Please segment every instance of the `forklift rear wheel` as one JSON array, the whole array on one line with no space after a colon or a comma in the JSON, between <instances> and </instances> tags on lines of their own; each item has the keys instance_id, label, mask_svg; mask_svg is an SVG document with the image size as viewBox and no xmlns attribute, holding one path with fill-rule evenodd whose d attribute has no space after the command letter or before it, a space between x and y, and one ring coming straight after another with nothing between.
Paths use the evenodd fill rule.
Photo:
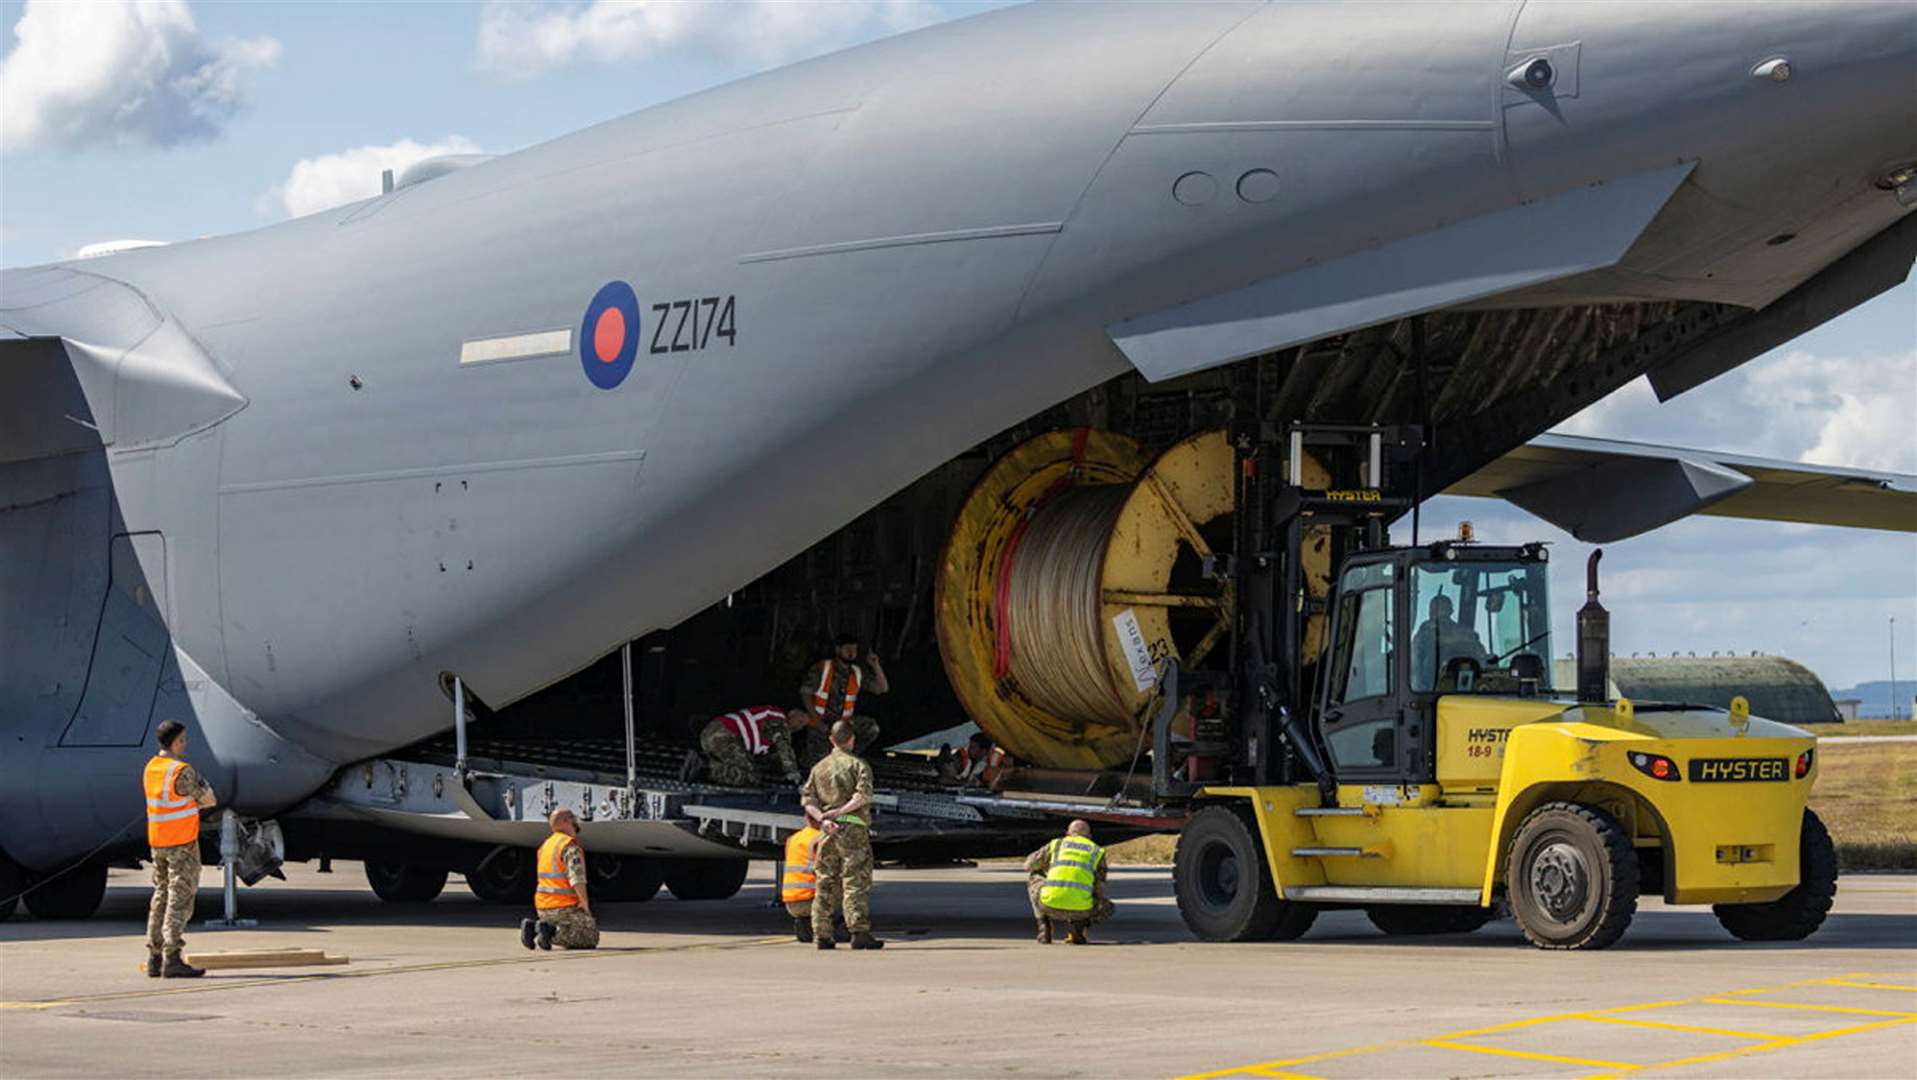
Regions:
<instances>
[{"instance_id":1,"label":"forklift rear wheel","mask_svg":"<svg viewBox=\"0 0 1917 1080\"><path fill-rule=\"evenodd\" d=\"M713 859L672 859L664 869L664 883L674 897L680 900L721 900L730 898L739 892L747 875L750 864L746 859L717 858Z\"/></svg>"},{"instance_id":2,"label":"forklift rear wheel","mask_svg":"<svg viewBox=\"0 0 1917 1080\"><path fill-rule=\"evenodd\" d=\"M632 856L608 856L595 857L589 865L591 871L590 894L592 899L620 902L642 902L650 900L656 895L664 881L664 870L658 860Z\"/></svg>"},{"instance_id":3,"label":"forklift rear wheel","mask_svg":"<svg viewBox=\"0 0 1917 1080\"><path fill-rule=\"evenodd\" d=\"M1196 813L1180 834L1174 862L1174 885L1180 913L1193 933L1203 941L1292 940L1310 928L1318 910L1314 906L1283 901L1276 891L1255 830L1242 813L1228 806L1211 806Z\"/></svg>"},{"instance_id":4,"label":"forklift rear wheel","mask_svg":"<svg viewBox=\"0 0 1917 1080\"><path fill-rule=\"evenodd\" d=\"M1491 921L1493 909L1469 905L1428 905L1392 904L1366 907L1366 914L1375 927L1389 936L1412 936L1472 933Z\"/></svg>"},{"instance_id":5,"label":"forklift rear wheel","mask_svg":"<svg viewBox=\"0 0 1917 1080\"><path fill-rule=\"evenodd\" d=\"M532 902L536 882L534 853L528 849L501 846L490 853L474 868L464 875L468 888L483 901L494 904L517 906L527 905Z\"/></svg>"},{"instance_id":6,"label":"forklift rear wheel","mask_svg":"<svg viewBox=\"0 0 1917 1080\"><path fill-rule=\"evenodd\" d=\"M91 862L50 877L27 892L24 897L26 908L41 920L81 920L91 918L102 904L106 890L108 867L104 862Z\"/></svg>"},{"instance_id":7,"label":"forklift rear wheel","mask_svg":"<svg viewBox=\"0 0 1917 1080\"><path fill-rule=\"evenodd\" d=\"M448 871L407 864L369 860L362 864L370 887L381 900L392 903L424 903L432 901L442 892L448 877Z\"/></svg>"},{"instance_id":8,"label":"forklift rear wheel","mask_svg":"<svg viewBox=\"0 0 1917 1080\"><path fill-rule=\"evenodd\" d=\"M1800 883L1778 900L1755 904L1722 904L1713 906L1713 912L1725 929L1742 941L1792 941L1805 939L1822 925L1833 903L1837 885L1838 864L1833 842L1826 828L1815 813L1806 809L1800 832Z\"/></svg>"},{"instance_id":9,"label":"forklift rear wheel","mask_svg":"<svg viewBox=\"0 0 1917 1080\"><path fill-rule=\"evenodd\" d=\"M1507 869L1507 891L1513 914L1521 930L1534 945L1548 949L1600 949L1615 943L1633 918L1639 893L1638 862L1629 835L1612 816L1591 805L1555 801L1541 806L1525 817L1511 845Z\"/></svg>"}]
</instances>

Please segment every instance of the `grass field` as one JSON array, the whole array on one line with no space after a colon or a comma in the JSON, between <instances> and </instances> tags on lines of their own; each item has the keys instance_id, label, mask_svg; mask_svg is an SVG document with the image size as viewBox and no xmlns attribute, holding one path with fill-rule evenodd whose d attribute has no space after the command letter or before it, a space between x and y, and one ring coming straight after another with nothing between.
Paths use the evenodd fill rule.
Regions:
<instances>
[{"instance_id":1,"label":"grass field","mask_svg":"<svg viewBox=\"0 0 1917 1080\"><path fill-rule=\"evenodd\" d=\"M1819 745L1820 772L1810 803L1829 829L1838 846L1840 862L1845 869L1917 869L1917 743L1846 745L1828 740ZM1174 836L1158 835L1121 843L1110 849L1114 864L1163 864L1171 862L1176 845ZM1904 732L1869 732L1873 734L1900 734Z\"/></svg>"},{"instance_id":2,"label":"grass field","mask_svg":"<svg viewBox=\"0 0 1917 1080\"><path fill-rule=\"evenodd\" d=\"M1917 721L1903 720L1859 720L1846 723L1814 724L1800 725L1804 729L1822 738L1897 735L1917 735Z\"/></svg>"}]
</instances>

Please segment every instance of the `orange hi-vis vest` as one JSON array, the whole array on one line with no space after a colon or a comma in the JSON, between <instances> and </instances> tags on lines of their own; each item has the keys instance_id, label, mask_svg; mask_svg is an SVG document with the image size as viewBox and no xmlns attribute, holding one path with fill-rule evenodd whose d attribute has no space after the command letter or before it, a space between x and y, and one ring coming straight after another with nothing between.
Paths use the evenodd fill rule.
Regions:
<instances>
[{"instance_id":1,"label":"orange hi-vis vest","mask_svg":"<svg viewBox=\"0 0 1917 1080\"><path fill-rule=\"evenodd\" d=\"M816 827L809 825L787 839L785 850L785 860L781 899L785 903L805 902L814 899L816 892L815 844L822 835Z\"/></svg>"},{"instance_id":2,"label":"orange hi-vis vest","mask_svg":"<svg viewBox=\"0 0 1917 1080\"><path fill-rule=\"evenodd\" d=\"M828 658L821 663L822 672L820 682L812 691L814 711L828 722L835 718L823 716L829 704L831 687L834 681L835 665L843 662ZM857 698L862 681L861 666L855 662L847 664L850 669L843 696L840 719L849 721L853 718Z\"/></svg>"},{"instance_id":3,"label":"orange hi-vis vest","mask_svg":"<svg viewBox=\"0 0 1917 1080\"><path fill-rule=\"evenodd\" d=\"M726 714L717 718L736 734L750 753L756 756L766 754L772 745L766 735L764 725L775 721L784 724L785 710L777 707L766 706L747 708Z\"/></svg>"},{"instance_id":4,"label":"orange hi-vis vest","mask_svg":"<svg viewBox=\"0 0 1917 1080\"><path fill-rule=\"evenodd\" d=\"M564 859L567 847L577 843L576 839L563 833L555 832L540 846L537 859L537 885L534 899L536 910L551 910L578 907L581 901L566 872Z\"/></svg>"},{"instance_id":5,"label":"orange hi-vis vest","mask_svg":"<svg viewBox=\"0 0 1917 1080\"><path fill-rule=\"evenodd\" d=\"M156 848L175 847L197 843L200 830L199 807L196 799L179 796L175 789L175 783L184 763L179 759L157 754L146 765L143 777L146 803L147 831L150 846Z\"/></svg>"}]
</instances>

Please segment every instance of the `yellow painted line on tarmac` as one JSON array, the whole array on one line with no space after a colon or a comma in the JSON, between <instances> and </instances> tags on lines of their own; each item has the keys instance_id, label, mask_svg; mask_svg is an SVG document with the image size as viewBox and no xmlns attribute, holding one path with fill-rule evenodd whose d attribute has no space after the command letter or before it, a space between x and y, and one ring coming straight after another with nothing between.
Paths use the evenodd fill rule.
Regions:
<instances>
[{"instance_id":1,"label":"yellow painted line on tarmac","mask_svg":"<svg viewBox=\"0 0 1917 1080\"><path fill-rule=\"evenodd\" d=\"M1645 1067L1660 1070L1716 1062L1753 1054L1788 1048L1838 1037L1908 1024L1917 1022L1917 1017L1888 1020L1796 1036L1786 1036L1769 1041L1712 1053L1662 1061ZM1609 1080L1621 1074L1607 1073L1584 1078L1582 1080Z\"/></svg>"},{"instance_id":2,"label":"yellow painted line on tarmac","mask_svg":"<svg viewBox=\"0 0 1917 1080\"><path fill-rule=\"evenodd\" d=\"M68 1006L262 987L283 986L301 983L533 964L544 962L572 962L621 956L650 955L706 950L723 951L790 942L790 936L657 947L603 947L599 949L541 953L535 955L440 962L270 977L259 977L236 980L199 981L185 986L171 986L33 1001L0 1001L0 1010L44 1010Z\"/></svg>"},{"instance_id":3,"label":"yellow painted line on tarmac","mask_svg":"<svg viewBox=\"0 0 1917 1080\"><path fill-rule=\"evenodd\" d=\"M1720 997L1702 998L1705 1003L1767 1008L1789 1009L1846 1014L1871 1015L1917 1019L1917 1012L1786 1002L1759 1001Z\"/></svg>"},{"instance_id":4,"label":"yellow painted line on tarmac","mask_svg":"<svg viewBox=\"0 0 1917 1080\"><path fill-rule=\"evenodd\" d=\"M1834 986L1897 991L1917 992L1917 985L1904 985L1861 981L1833 980L1827 984Z\"/></svg>"},{"instance_id":5,"label":"yellow painted line on tarmac","mask_svg":"<svg viewBox=\"0 0 1917 1080\"><path fill-rule=\"evenodd\" d=\"M1619 1062L1575 1057L1437 1039L1423 1040L1421 1045L1440 1048L1556 1063L1582 1065L1615 1070L1631 1071L1644 1067L1639 1063Z\"/></svg>"},{"instance_id":6,"label":"yellow painted line on tarmac","mask_svg":"<svg viewBox=\"0 0 1917 1080\"><path fill-rule=\"evenodd\" d=\"M1766 1041L1787 1037L1778 1034L1634 1019L1593 1013L1573 1017L1580 1020L1664 1030Z\"/></svg>"}]
</instances>

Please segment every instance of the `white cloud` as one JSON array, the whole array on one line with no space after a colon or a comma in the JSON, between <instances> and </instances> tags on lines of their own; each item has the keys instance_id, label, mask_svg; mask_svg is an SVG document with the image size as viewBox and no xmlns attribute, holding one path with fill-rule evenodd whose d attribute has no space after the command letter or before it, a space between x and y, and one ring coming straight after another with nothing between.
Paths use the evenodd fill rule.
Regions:
<instances>
[{"instance_id":1,"label":"white cloud","mask_svg":"<svg viewBox=\"0 0 1917 1080\"><path fill-rule=\"evenodd\" d=\"M294 163L286 180L263 193L256 207L264 217L280 213L298 217L380 194L382 171L390 168L397 175L409 166L421 160L442 155L476 153L480 147L467 137L455 134L426 145L407 138L387 145L370 145L304 159Z\"/></svg>"},{"instance_id":2,"label":"white cloud","mask_svg":"<svg viewBox=\"0 0 1917 1080\"><path fill-rule=\"evenodd\" d=\"M597 0L585 5L544 6L491 0L482 11L475 58L480 69L505 78L530 78L580 57L599 62L642 61L670 52L771 65L810 56L862 40L916 28L945 17L930 0L844 0L812 2L793 0L739 0L729 3L690 0Z\"/></svg>"},{"instance_id":3,"label":"white cloud","mask_svg":"<svg viewBox=\"0 0 1917 1080\"><path fill-rule=\"evenodd\" d=\"M166 146L215 137L241 104L244 74L276 63L282 48L271 36L212 42L200 35L184 0L153 0L141 3L29 1L14 28L15 46L0 63L0 147L12 152L44 148L71 150L102 143Z\"/></svg>"}]
</instances>

